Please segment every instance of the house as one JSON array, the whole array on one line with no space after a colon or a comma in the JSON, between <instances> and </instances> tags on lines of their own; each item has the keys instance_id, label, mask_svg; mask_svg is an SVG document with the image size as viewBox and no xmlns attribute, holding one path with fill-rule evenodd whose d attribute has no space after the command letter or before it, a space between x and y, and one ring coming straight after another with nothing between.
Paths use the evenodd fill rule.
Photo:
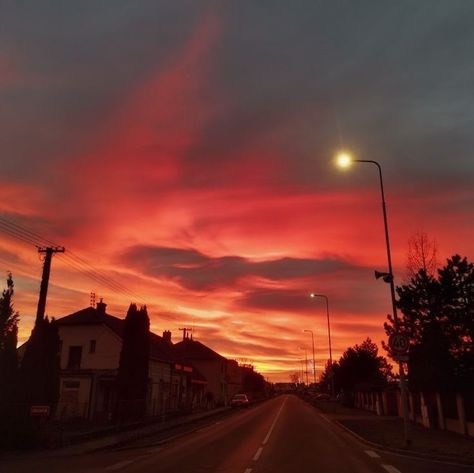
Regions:
<instances>
[{"instance_id":1,"label":"house","mask_svg":"<svg viewBox=\"0 0 474 473\"><path fill-rule=\"evenodd\" d=\"M217 405L227 405L234 394L240 391L241 387L240 371L236 360L229 360L202 343L190 337L185 336L182 341L174 344L174 354L180 363L193 365L204 376L207 381L206 395L208 402Z\"/></svg>"},{"instance_id":2,"label":"house","mask_svg":"<svg viewBox=\"0 0 474 473\"><path fill-rule=\"evenodd\" d=\"M61 318L57 319L60 341L60 357L61 361L60 382L60 397L56 414L58 418L80 417L92 420L110 420L116 398L115 386L123 340L124 320L106 313L106 304L100 300L96 307L89 307ZM167 340L150 332L149 388L147 403L147 415L159 415L165 412L183 407L188 399L193 402L202 402L206 382L202 375L189 366L177 363L172 344ZM199 386L194 391L194 396L189 396L187 392L193 392L193 386Z\"/></svg>"}]
</instances>

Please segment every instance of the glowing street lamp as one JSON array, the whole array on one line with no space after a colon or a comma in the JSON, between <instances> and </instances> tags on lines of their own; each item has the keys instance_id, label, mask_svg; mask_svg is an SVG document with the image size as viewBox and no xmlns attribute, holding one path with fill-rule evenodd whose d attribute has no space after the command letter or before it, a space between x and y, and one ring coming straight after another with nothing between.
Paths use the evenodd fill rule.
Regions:
<instances>
[{"instance_id":1,"label":"glowing street lamp","mask_svg":"<svg viewBox=\"0 0 474 473\"><path fill-rule=\"evenodd\" d=\"M384 281L390 284L390 289L395 333L399 333L399 323L397 314L395 288L392 265L391 254L385 198L381 165L377 161L371 160L367 160L353 159L349 153L345 152L341 152L336 157L336 162L339 167L346 170L353 162L374 164L378 168L381 195L385 237L388 268L388 273L378 273L382 278L385 274ZM405 441L408 446L411 442L409 436L409 428L408 409L406 381L402 361L399 360L400 385L402 401L402 407L404 422L404 427Z\"/></svg>"},{"instance_id":2,"label":"glowing street lamp","mask_svg":"<svg viewBox=\"0 0 474 473\"><path fill-rule=\"evenodd\" d=\"M353 159L350 153L343 151L336 156L336 165L342 169L346 169L350 167L352 165Z\"/></svg>"}]
</instances>

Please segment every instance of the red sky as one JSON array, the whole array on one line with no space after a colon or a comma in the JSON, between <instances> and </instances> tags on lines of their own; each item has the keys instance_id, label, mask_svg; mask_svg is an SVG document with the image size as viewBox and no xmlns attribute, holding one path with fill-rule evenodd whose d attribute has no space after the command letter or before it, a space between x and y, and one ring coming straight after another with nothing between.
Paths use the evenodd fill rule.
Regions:
<instances>
[{"instance_id":1,"label":"red sky","mask_svg":"<svg viewBox=\"0 0 474 473\"><path fill-rule=\"evenodd\" d=\"M373 278L373 270L387 268L376 168L361 163L343 174L332 163L333 154L343 145L362 159L377 159L384 169L396 282L404 280L408 238L422 230L437 241L439 262L457 252L472 259L473 220L472 99L463 94L473 72L465 68L458 45L474 39L471 29L460 26L449 36L444 11L419 7L408 20L403 1L388 14L377 8L325 7L317 11L311 3L289 11L277 3L271 17L252 6L233 7L204 2L206 8L188 10L118 2L114 8L83 6L74 12L11 6L11 28L2 33L0 56L0 97L5 105L0 113L3 172L0 178L0 215L66 247L133 292L135 301L147 303L155 332L171 329L177 341L182 326L195 326L195 337L226 356L248 360L272 380L287 381L312 341L303 329L314 329L318 372L328 358L325 305L307 297L314 290L330 297L334 358L368 336L378 343L385 337L382 326L390 307L388 286ZM111 314L124 317L132 296L117 292L83 275L66 255L54 256L47 313L57 318L88 306L91 290L104 299ZM42 265L34 248L0 233L0 269L12 271L16 285L15 304L21 315L20 340L27 339L35 312ZM393 22L403 28L404 36L397 36ZM449 13L454 20L463 14L455 9ZM358 31L359 41L350 40Z\"/></svg>"}]
</instances>

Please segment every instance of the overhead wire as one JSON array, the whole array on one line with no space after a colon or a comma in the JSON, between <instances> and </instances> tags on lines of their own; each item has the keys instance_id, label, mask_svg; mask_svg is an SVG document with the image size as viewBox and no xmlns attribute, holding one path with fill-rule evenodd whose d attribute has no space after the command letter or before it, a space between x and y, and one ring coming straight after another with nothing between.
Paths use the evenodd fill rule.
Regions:
<instances>
[{"instance_id":1,"label":"overhead wire","mask_svg":"<svg viewBox=\"0 0 474 473\"><path fill-rule=\"evenodd\" d=\"M62 260L66 265L83 274L97 283L108 288L113 292L128 296L143 302L143 299L128 288L115 280L103 272L96 269L86 260L72 251L68 250L67 252L58 254L62 255ZM62 246L18 224L12 222L0 216L0 230L12 237L23 242L36 247L38 249L43 246L50 246L59 247Z\"/></svg>"},{"instance_id":2,"label":"overhead wire","mask_svg":"<svg viewBox=\"0 0 474 473\"><path fill-rule=\"evenodd\" d=\"M25 243L38 247L37 241L25 236L20 233L18 233L13 230L9 228L7 228L3 227L0 223L0 229L2 230L10 236L14 238L22 241Z\"/></svg>"},{"instance_id":3,"label":"overhead wire","mask_svg":"<svg viewBox=\"0 0 474 473\"><path fill-rule=\"evenodd\" d=\"M96 282L102 285L107 287L111 290L117 293L121 293L123 295L131 296L137 299L137 295L131 291L127 289L119 283L112 279L104 275L100 272L94 269L88 265L82 263L69 256L65 253L58 254L63 262L68 266L82 273L92 279Z\"/></svg>"},{"instance_id":4,"label":"overhead wire","mask_svg":"<svg viewBox=\"0 0 474 473\"><path fill-rule=\"evenodd\" d=\"M57 247L62 246L50 240L45 238L37 233L26 228L18 224L12 222L0 216L0 224L2 224L13 228L18 231L28 235L28 236L33 238L40 243L44 245L46 244Z\"/></svg>"}]
</instances>

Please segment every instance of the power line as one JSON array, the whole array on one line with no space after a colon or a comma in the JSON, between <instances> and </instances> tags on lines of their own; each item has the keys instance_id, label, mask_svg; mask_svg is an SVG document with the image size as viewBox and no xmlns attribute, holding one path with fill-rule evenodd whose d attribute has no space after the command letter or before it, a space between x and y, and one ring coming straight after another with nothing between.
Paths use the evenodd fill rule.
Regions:
<instances>
[{"instance_id":1,"label":"power line","mask_svg":"<svg viewBox=\"0 0 474 473\"><path fill-rule=\"evenodd\" d=\"M56 242L53 242L45 238L37 233L8 220L0 216L0 224L2 223L7 226L11 227L18 231L28 235L39 242L44 246L49 245L53 247L57 247L61 246Z\"/></svg>"},{"instance_id":2,"label":"power line","mask_svg":"<svg viewBox=\"0 0 474 473\"><path fill-rule=\"evenodd\" d=\"M89 268L85 265L64 254L62 257L63 262L68 266L83 274L97 283L103 286L107 287L114 292L133 297L133 298L137 298L137 295L132 292L110 278L103 276L95 270Z\"/></svg>"},{"instance_id":3,"label":"power line","mask_svg":"<svg viewBox=\"0 0 474 473\"><path fill-rule=\"evenodd\" d=\"M143 299L136 294L127 287L115 280L103 272L96 269L86 260L72 251L68 250L63 256L62 260L68 266L81 273L98 284L108 287L111 291L134 298L143 303ZM7 234L11 237L28 244L34 246L38 249L43 246L48 246L59 247L60 245L18 224L12 222L0 216L0 230Z\"/></svg>"},{"instance_id":4,"label":"power line","mask_svg":"<svg viewBox=\"0 0 474 473\"><path fill-rule=\"evenodd\" d=\"M38 241L20 232L9 227L5 226L0 222L0 229L12 237L34 246L36 247L40 246Z\"/></svg>"}]
</instances>

